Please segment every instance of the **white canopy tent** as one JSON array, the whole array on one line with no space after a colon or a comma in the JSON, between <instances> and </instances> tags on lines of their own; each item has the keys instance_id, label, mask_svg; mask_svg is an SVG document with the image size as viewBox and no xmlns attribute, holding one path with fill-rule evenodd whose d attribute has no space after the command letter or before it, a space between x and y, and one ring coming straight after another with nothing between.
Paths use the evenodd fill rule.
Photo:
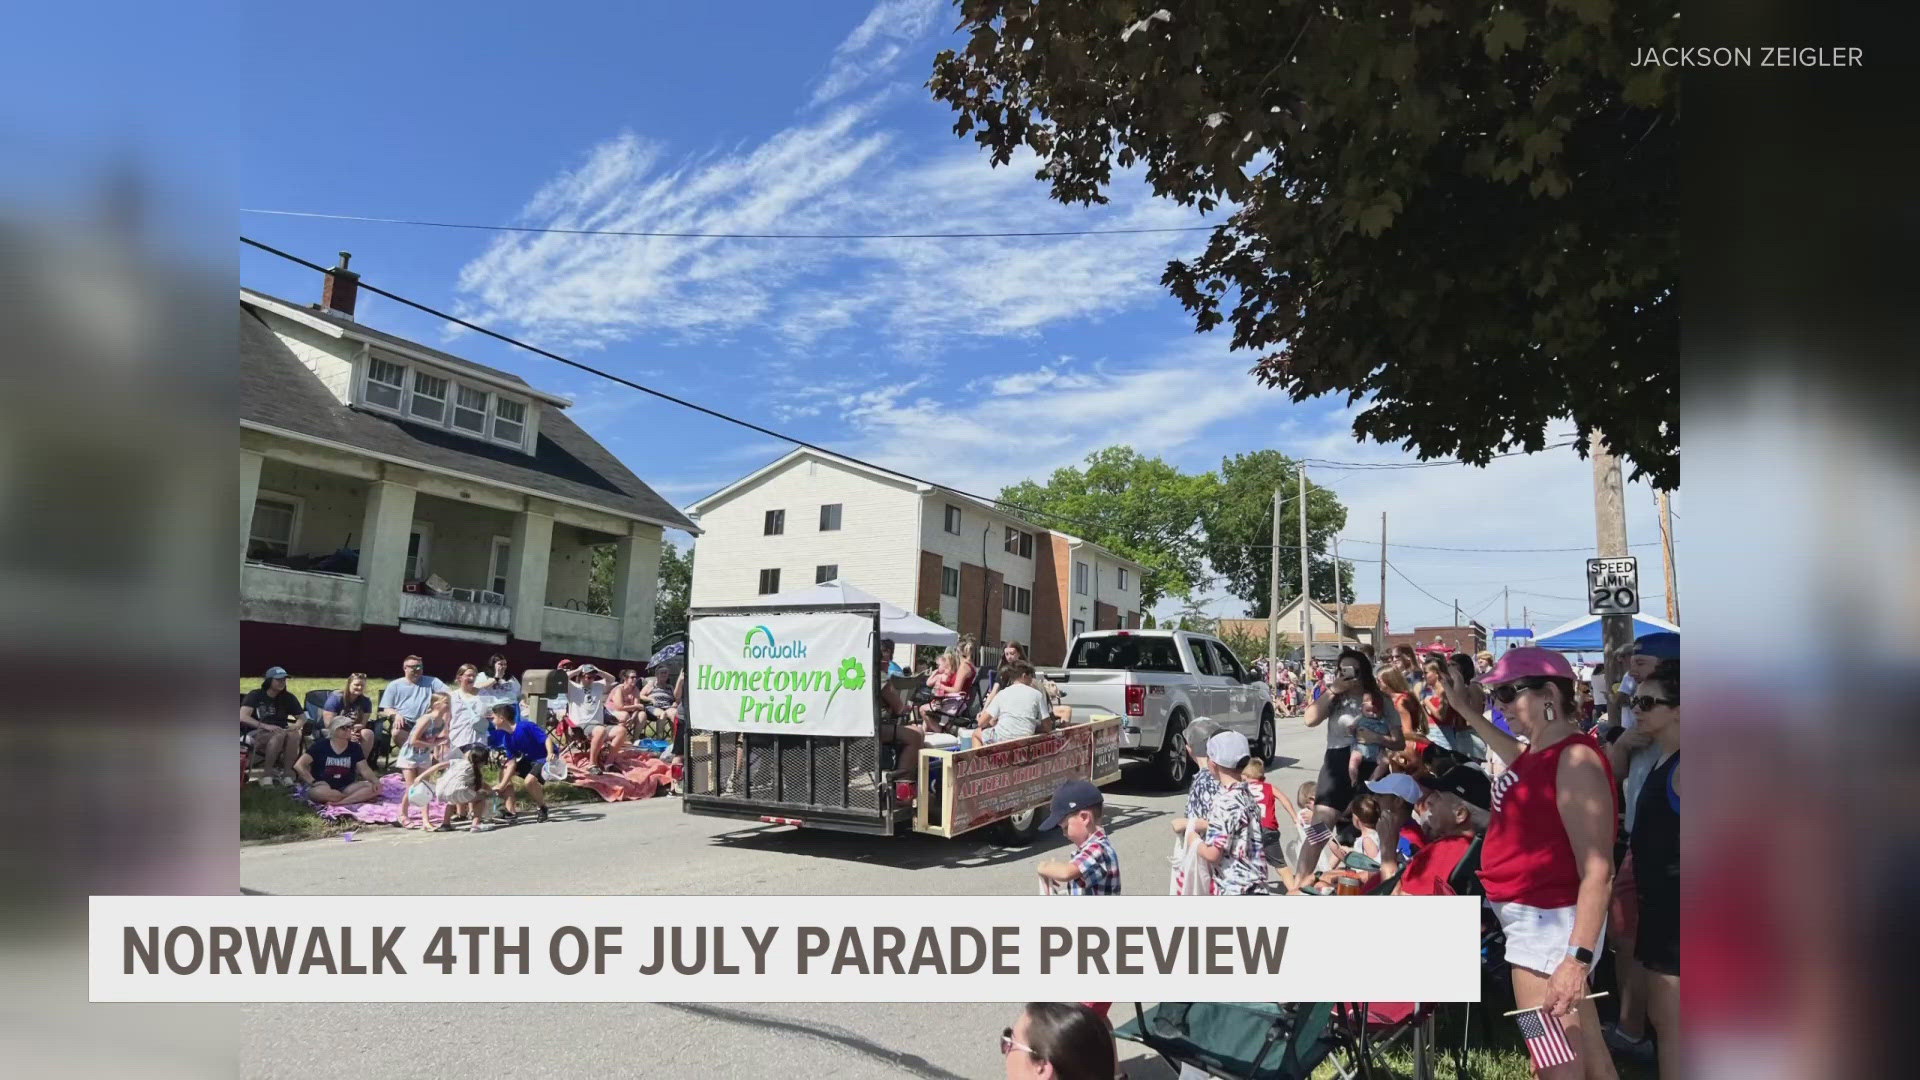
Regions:
<instances>
[{"instance_id":1,"label":"white canopy tent","mask_svg":"<svg viewBox=\"0 0 1920 1080\"><path fill-rule=\"evenodd\" d=\"M855 604L877 604L880 608L880 631L882 636L900 645L946 646L958 642L957 632L909 612L848 583L837 579L807 588L756 599L751 606L804 608L813 606Z\"/></svg>"}]
</instances>

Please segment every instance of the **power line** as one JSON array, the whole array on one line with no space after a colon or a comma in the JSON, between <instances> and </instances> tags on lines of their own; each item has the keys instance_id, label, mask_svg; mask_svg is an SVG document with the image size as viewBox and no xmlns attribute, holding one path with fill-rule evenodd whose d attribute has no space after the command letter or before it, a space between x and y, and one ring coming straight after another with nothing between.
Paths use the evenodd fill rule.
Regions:
<instances>
[{"instance_id":1,"label":"power line","mask_svg":"<svg viewBox=\"0 0 1920 1080\"><path fill-rule=\"evenodd\" d=\"M1449 605L1450 601L1442 600L1411 579L1389 560L1385 564L1410 585L1435 602L1444 605Z\"/></svg>"},{"instance_id":2,"label":"power line","mask_svg":"<svg viewBox=\"0 0 1920 1080\"><path fill-rule=\"evenodd\" d=\"M650 230L598 230L448 222L301 211L243 208L240 212L266 215L481 231L637 238L690 239L787 240L934 239L1038 238L1045 237L1160 234L1211 231L1219 227L1214 225L1064 230L1037 230L993 232L903 233L735 233Z\"/></svg>"},{"instance_id":3,"label":"power line","mask_svg":"<svg viewBox=\"0 0 1920 1080\"><path fill-rule=\"evenodd\" d=\"M1350 471L1387 471L1429 468L1459 465L1480 464L1455 459L1413 462L1342 462L1311 458L1302 458L1303 463L1319 467ZM1537 452L1529 450L1516 450L1490 455L1489 460L1528 455ZM1539 452L1574 446L1577 440L1570 440L1544 445Z\"/></svg>"}]
</instances>

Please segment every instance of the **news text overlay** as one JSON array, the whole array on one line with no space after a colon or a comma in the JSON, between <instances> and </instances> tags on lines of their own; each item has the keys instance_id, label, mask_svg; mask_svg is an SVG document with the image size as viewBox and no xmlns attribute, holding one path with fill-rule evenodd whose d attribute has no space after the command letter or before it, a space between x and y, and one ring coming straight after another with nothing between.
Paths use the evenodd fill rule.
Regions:
<instances>
[{"instance_id":1,"label":"news text overlay","mask_svg":"<svg viewBox=\"0 0 1920 1080\"><path fill-rule=\"evenodd\" d=\"M1365 1000L1470 1001L1479 995L1479 915L1474 897L953 897L833 896L419 897L397 910L392 897L111 897L90 899L90 1000L97 1002L271 1002L476 1000L781 1002L1096 1000ZM1410 962L1386 926L1425 927L1420 962Z\"/></svg>"}]
</instances>

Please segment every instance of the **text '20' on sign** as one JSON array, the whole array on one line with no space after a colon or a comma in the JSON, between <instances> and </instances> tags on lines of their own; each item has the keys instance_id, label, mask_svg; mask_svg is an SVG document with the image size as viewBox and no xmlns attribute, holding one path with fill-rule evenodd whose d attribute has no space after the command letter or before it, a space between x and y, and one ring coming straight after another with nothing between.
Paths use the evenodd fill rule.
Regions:
<instances>
[{"instance_id":1,"label":"text '20' on sign","mask_svg":"<svg viewBox=\"0 0 1920 1080\"><path fill-rule=\"evenodd\" d=\"M1640 608L1640 596L1638 586L1637 559L1633 557L1615 558L1591 558L1587 560L1589 603L1589 615L1638 615Z\"/></svg>"}]
</instances>

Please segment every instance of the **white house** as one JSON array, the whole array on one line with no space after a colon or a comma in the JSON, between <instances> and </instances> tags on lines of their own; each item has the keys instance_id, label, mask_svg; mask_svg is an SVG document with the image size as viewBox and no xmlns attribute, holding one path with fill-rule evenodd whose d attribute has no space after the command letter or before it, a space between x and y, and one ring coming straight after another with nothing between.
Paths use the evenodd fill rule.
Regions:
<instances>
[{"instance_id":1,"label":"white house","mask_svg":"<svg viewBox=\"0 0 1920 1080\"><path fill-rule=\"evenodd\" d=\"M694 504L688 511L703 533L696 551L690 600L693 607L728 606L837 577L916 613L936 612L944 622L992 649L1013 640L1028 645L1036 662L1058 664L1072 635L1086 629L1140 626L1140 565L1080 538L1033 525L973 498L826 453L800 448Z\"/></svg>"},{"instance_id":2,"label":"white house","mask_svg":"<svg viewBox=\"0 0 1920 1080\"><path fill-rule=\"evenodd\" d=\"M357 279L343 259L327 277L321 305L302 305L243 288L240 298L240 634L243 672L281 665L299 674L394 673L402 656L418 652L435 674L450 677L454 664L503 651L518 668L570 657L613 665L650 656L662 531L695 527L564 414L569 403L511 374L367 327L354 319ZM588 584L595 548L611 546L616 569L610 606L590 604Z\"/></svg>"}]
</instances>

